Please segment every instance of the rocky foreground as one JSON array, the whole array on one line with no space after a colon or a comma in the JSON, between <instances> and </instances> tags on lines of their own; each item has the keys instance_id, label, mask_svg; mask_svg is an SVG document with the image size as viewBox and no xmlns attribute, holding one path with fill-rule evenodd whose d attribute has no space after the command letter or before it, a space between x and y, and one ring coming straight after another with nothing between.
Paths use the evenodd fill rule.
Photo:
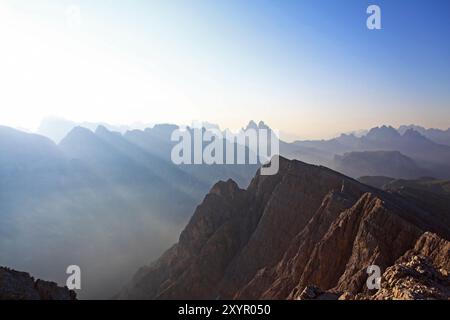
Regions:
<instances>
[{"instance_id":1,"label":"rocky foreground","mask_svg":"<svg viewBox=\"0 0 450 320\"><path fill-rule=\"evenodd\" d=\"M23 272L19 272L8 268L0 267L0 300L75 300L76 296L75 292L70 290L65 287L59 287L56 283L40 280L36 280L27 273Z\"/></svg>"},{"instance_id":2,"label":"rocky foreground","mask_svg":"<svg viewBox=\"0 0 450 320\"><path fill-rule=\"evenodd\" d=\"M434 190L423 194L428 195L413 198L404 193L385 191L366 185L329 169L280 158L280 173L274 176L256 175L247 190L242 190L232 180L217 183L196 210L177 243L151 265L140 269L132 281L119 295L119 299L450 299L449 265L450 213L450 194L440 193L436 202ZM378 265L383 272L380 290L369 290L367 286L367 268L372 265Z\"/></svg>"},{"instance_id":3,"label":"rocky foreground","mask_svg":"<svg viewBox=\"0 0 450 320\"><path fill-rule=\"evenodd\" d=\"M306 287L301 294L295 297L297 300L363 300L367 299L372 300L388 300L392 299L401 300L422 300L431 299L448 300L450 297L449 273L450 267L450 242L442 239L435 234L425 233L418 241L413 249L409 251L404 255L392 266L386 269L382 277L381 288L374 295L364 294L359 294L355 295L348 292L336 292L330 291L326 292L317 287L311 286Z\"/></svg>"}]
</instances>

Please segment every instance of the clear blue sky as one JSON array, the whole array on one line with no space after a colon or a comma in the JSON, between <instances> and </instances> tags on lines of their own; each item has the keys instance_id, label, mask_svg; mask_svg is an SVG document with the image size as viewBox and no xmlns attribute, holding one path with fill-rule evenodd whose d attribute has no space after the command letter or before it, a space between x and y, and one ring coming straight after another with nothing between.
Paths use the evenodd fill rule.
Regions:
<instances>
[{"instance_id":1,"label":"clear blue sky","mask_svg":"<svg viewBox=\"0 0 450 320\"><path fill-rule=\"evenodd\" d=\"M421 1L405 0L381 1L339 0L256 0L86 1L0 1L0 2L10 18L0 35L7 36L7 52L0 55L0 61L7 70L0 78L0 84L11 94L1 100L0 120L16 126L33 126L44 116L53 115L79 120L122 122L188 122L192 120L205 120L235 129L251 119L264 120L277 129L305 138L327 137L340 132L384 124L397 125L415 123L431 127L450 127L450 1L442 0ZM382 30L371 31L366 28L366 8L371 4L380 5L382 14ZM67 8L72 6L80 10L80 23L76 30L67 26ZM29 53L35 47L39 53Z\"/></svg>"}]
</instances>

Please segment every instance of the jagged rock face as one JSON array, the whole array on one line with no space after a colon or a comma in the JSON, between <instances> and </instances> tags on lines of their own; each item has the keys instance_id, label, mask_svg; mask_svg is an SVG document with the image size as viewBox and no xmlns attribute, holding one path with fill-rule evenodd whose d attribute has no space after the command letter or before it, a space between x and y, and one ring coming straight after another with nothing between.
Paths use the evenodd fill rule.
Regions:
<instances>
[{"instance_id":1,"label":"jagged rock face","mask_svg":"<svg viewBox=\"0 0 450 320\"><path fill-rule=\"evenodd\" d=\"M120 294L118 298L148 299L296 299L300 296L311 296L312 289L305 293L305 288L319 287L326 292L347 292L347 295L370 294L366 289L367 267L374 264L385 270L411 249L425 231L437 232L442 237L448 239L450 234L449 226L442 227L441 215L429 214L400 197L365 185L331 170L281 158L279 174L272 176L262 176L257 174L247 190L240 190L233 181L219 182L206 197L181 235L179 242L149 267L144 267L138 272L129 286ZM323 297L330 298L340 296L334 293ZM425 256L433 255L431 248Z\"/></svg>"},{"instance_id":2,"label":"jagged rock face","mask_svg":"<svg viewBox=\"0 0 450 320\"><path fill-rule=\"evenodd\" d=\"M365 294L359 293L355 295L349 292L340 292L336 290L325 291L320 288L311 286L306 287L301 293L293 298L300 300L321 300L325 299L338 300L389 300L393 299L398 300L413 300L435 299L446 300L450 299L450 278L449 274L450 266L450 242L439 237L438 235L426 232L420 237L413 249L409 250L401 257L392 266L388 267L382 276L380 289L374 292Z\"/></svg>"},{"instance_id":3,"label":"jagged rock face","mask_svg":"<svg viewBox=\"0 0 450 320\"><path fill-rule=\"evenodd\" d=\"M450 242L440 238L436 234L425 233L419 240L413 249L409 251L394 265L386 270L384 274L381 289L370 298L379 300L392 299L450 299Z\"/></svg>"},{"instance_id":4,"label":"jagged rock face","mask_svg":"<svg viewBox=\"0 0 450 320\"><path fill-rule=\"evenodd\" d=\"M27 273L23 272L20 272L6 268L0 267L0 300L75 300L76 296L75 292L67 289L67 287L59 287L56 283L40 280L41 279L36 280Z\"/></svg>"}]
</instances>

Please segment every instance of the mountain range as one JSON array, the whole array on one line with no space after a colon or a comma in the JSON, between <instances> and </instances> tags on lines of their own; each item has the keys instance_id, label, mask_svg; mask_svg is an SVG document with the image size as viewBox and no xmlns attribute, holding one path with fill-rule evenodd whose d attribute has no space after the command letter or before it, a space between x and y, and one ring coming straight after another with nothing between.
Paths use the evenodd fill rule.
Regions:
<instances>
[{"instance_id":1,"label":"mountain range","mask_svg":"<svg viewBox=\"0 0 450 320\"><path fill-rule=\"evenodd\" d=\"M409 171L407 177L418 178L425 175L446 179L450 178L450 145L442 144L428 138L412 128L400 131L390 126L382 126L370 129L367 134L360 136L352 134L343 134L336 138L328 140L298 141L289 144L280 142L280 154L290 159L297 159L310 163L324 165L338 170L342 165L340 160L343 155L350 161L355 161L355 163L345 163L350 167L361 167L361 158L370 159L369 161L364 160L367 171L363 170L356 170L348 173L356 178L366 174L383 175L380 166L373 163L376 161L384 163L384 171L392 172L395 178L401 178L405 174L396 173L400 161L404 163L408 162ZM444 135L446 131L436 130ZM366 152L372 152L371 156ZM351 153L360 153L354 155Z\"/></svg>"},{"instance_id":2,"label":"mountain range","mask_svg":"<svg viewBox=\"0 0 450 320\"><path fill-rule=\"evenodd\" d=\"M418 132L422 135L434 142L440 144L446 145L450 145L450 128L446 130L443 130L432 128L427 129L421 126L415 125L409 125L407 126L403 125L398 128L398 130L400 134L404 134L406 131L411 129Z\"/></svg>"},{"instance_id":3,"label":"mountain range","mask_svg":"<svg viewBox=\"0 0 450 320\"><path fill-rule=\"evenodd\" d=\"M81 127L75 127L57 144L42 136L23 132L6 127L0 127L0 258L0 264L33 273L41 278L54 280L61 284L66 280L65 269L75 261L85 271L86 285L79 297L105 298L112 292L118 290L138 266L144 264L148 257L159 255L166 246L174 242L195 206L214 183L220 179L233 178L245 187L257 169L258 165L177 166L170 161L170 153L173 143L169 139L174 126L160 125L143 131L136 130L121 134L100 126L94 131Z\"/></svg>"},{"instance_id":4,"label":"mountain range","mask_svg":"<svg viewBox=\"0 0 450 320\"><path fill-rule=\"evenodd\" d=\"M347 134L342 134L335 138L327 140L300 140L290 143L280 140L280 154L290 159L296 159L310 163L324 165L339 170L342 163L339 159L346 154L349 159L346 165L357 168L361 163L349 163L365 155L361 152L374 152L369 158L375 159L380 156L380 151L385 151L382 159L378 159L388 165L384 172L391 172L395 178L407 177L416 178L426 175L442 178L450 178L450 129L444 130L431 128L427 129L418 125L403 125L396 129L385 125L367 130L361 130ZM167 157L171 151L166 149L172 146L166 141L170 140L170 132L163 132L179 127L174 125L156 125L149 129L144 129L145 124L136 124L132 126L116 126L103 123L91 123L87 122L79 123L57 118L49 118L43 120L37 132L58 142L62 140L74 127L79 126L95 131L98 126L106 128L110 131L119 132L125 137L140 144L140 138L135 138L151 130L155 136L159 134L159 142L151 146L154 153L156 147L162 148L160 152ZM356 178L366 174L385 175L378 165L373 163L364 170L346 171L350 175ZM397 175L397 167L388 168L391 163L398 163L400 155L393 153L393 151L400 152L404 163L409 158L409 172ZM262 121L258 123L251 121L244 129L272 129ZM204 122L203 126L207 129L221 130L218 125ZM352 156L353 151L361 153ZM223 132L230 132L226 128Z\"/></svg>"},{"instance_id":5,"label":"mountain range","mask_svg":"<svg viewBox=\"0 0 450 320\"><path fill-rule=\"evenodd\" d=\"M169 155L175 144L170 138L173 131L180 127L170 124L158 124L151 128L113 131L108 125L97 125L91 129L76 125L56 143L46 137L5 127L0 128L0 264L19 270L25 270L42 278L64 283L66 267L76 262L84 272L86 286L78 294L80 298L108 298L127 283L137 268L157 258L168 247L174 243L205 194L212 192L205 199L220 197L221 202L213 205L218 216L206 222L211 234L215 232L216 224L222 225L225 213L226 219L239 215L223 228L231 228L224 242L232 245L227 257L237 257L237 253L254 235L266 205L284 203L281 208L273 207L276 212L290 211L285 206L296 208L296 199L315 199L298 225L290 220L291 226L285 225L292 213L277 225L278 218L273 217L257 238L262 238L272 222L290 237L296 237L329 192L344 188L337 180L361 190L353 194L334 194L332 198L339 196L339 208L356 205L363 191L372 190L373 194L396 198L389 202L397 206L399 199L423 213L417 224L425 231L431 231L446 239L443 229L438 227L435 219L446 220L448 204L445 181L449 173L450 147L436 142L412 128L403 131L385 126L374 128L361 135L343 135L332 140L285 142L280 140L280 152L285 158L302 160L320 167L294 165L309 171L302 180L306 183L322 178L322 174L314 175L319 168L325 172L333 172L320 166L326 166L354 178L362 177L359 183L341 175L332 183L324 183L317 195L305 185L288 196L271 197L275 190L258 185L254 180L265 181L276 189L278 176L252 178L260 165L173 165ZM216 280L229 268L225 257L214 262L220 263L212 278ZM272 130L264 123L251 121L245 128ZM284 252L286 243L279 244L275 239L273 244L281 249L271 258L274 262ZM141 295L131 288L129 296L122 291L121 296L156 297L146 293ZM216 295L232 298L234 289L221 290ZM210 123L201 130L220 129ZM424 218L423 212L433 211L430 217ZM330 286L317 283L323 290L328 290ZM254 266L263 266L267 261L263 259ZM284 166L294 166L288 160L283 160ZM238 231L233 229L235 223L242 224ZM222 196L225 191L230 193L230 198ZM202 245L196 244L196 254ZM229 181L214 185L218 180ZM182 255L193 254L190 249ZM247 278L253 271L245 271ZM386 264L395 262L391 258Z\"/></svg>"}]
</instances>

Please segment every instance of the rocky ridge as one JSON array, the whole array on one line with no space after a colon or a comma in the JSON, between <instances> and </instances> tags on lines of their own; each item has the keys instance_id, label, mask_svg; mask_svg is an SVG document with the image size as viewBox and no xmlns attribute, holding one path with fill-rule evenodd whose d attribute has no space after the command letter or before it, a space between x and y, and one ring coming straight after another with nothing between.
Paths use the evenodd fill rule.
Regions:
<instances>
[{"instance_id":1,"label":"rocky ridge","mask_svg":"<svg viewBox=\"0 0 450 320\"><path fill-rule=\"evenodd\" d=\"M434 257L439 261L444 257L434 245L418 247L419 243L429 243L423 237L430 237L427 231L433 232L438 242L450 238L450 226L442 222L442 215L435 212L436 208L426 210L411 203L406 198L371 187L326 168L280 158L280 172L275 176L256 175L247 190L240 189L232 180L216 184L198 207L177 243L155 262L149 266L140 269L130 284L119 294L118 298L128 299L297 299L320 292L328 298L339 296L377 298L376 294L367 289L366 283L368 266L377 264L384 273L386 292L393 292L402 268L416 268ZM380 293L380 297L401 298L420 298L416 295ZM446 298L445 276L440 296L437 292L436 297ZM448 265L442 262L441 269L448 273ZM415 250L422 255L414 255L410 250Z\"/></svg>"},{"instance_id":2,"label":"rocky ridge","mask_svg":"<svg viewBox=\"0 0 450 320\"><path fill-rule=\"evenodd\" d=\"M36 280L27 273L13 270L9 268L0 267L0 300L76 300L76 293L66 287L59 287L56 283L40 280L41 279Z\"/></svg>"}]
</instances>

